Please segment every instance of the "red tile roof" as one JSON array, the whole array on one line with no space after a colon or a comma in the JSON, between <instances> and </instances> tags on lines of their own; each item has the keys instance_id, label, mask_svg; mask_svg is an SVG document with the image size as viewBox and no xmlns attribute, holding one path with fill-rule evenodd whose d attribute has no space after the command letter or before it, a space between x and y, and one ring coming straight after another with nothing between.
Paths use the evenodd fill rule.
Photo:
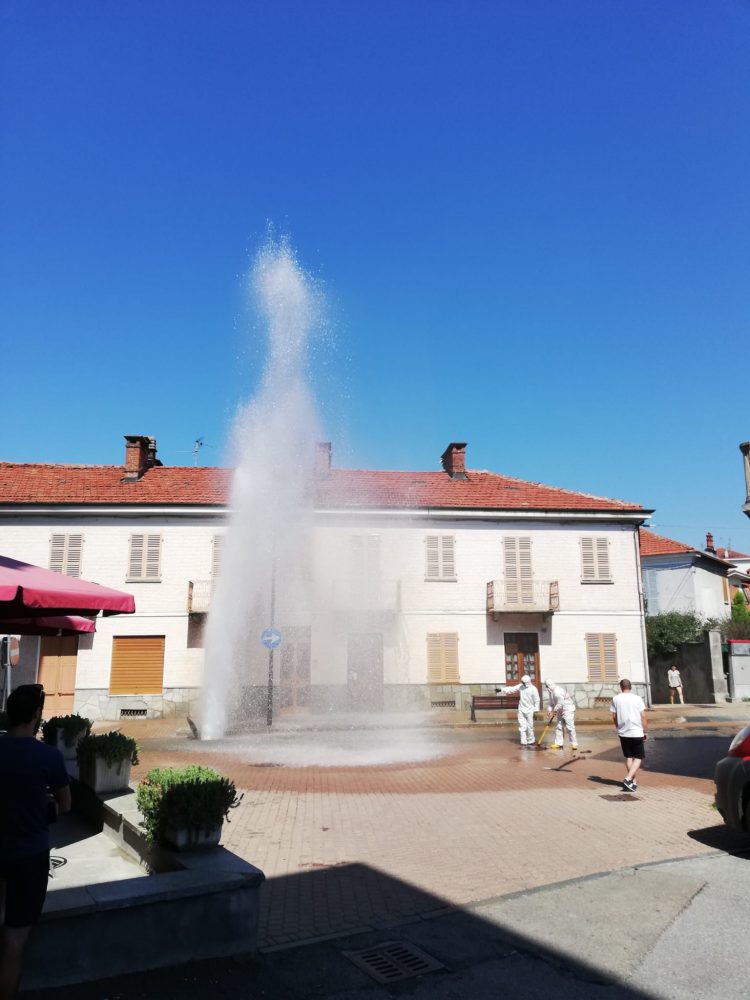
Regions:
<instances>
[{"instance_id":1,"label":"red tile roof","mask_svg":"<svg viewBox=\"0 0 750 1000\"><path fill-rule=\"evenodd\" d=\"M646 557L670 554L693 553L717 559L725 562L730 561L724 554L727 550L717 548L716 553L711 553L659 535L641 526L639 533L641 557Z\"/></svg>"},{"instance_id":2,"label":"red tile roof","mask_svg":"<svg viewBox=\"0 0 750 1000\"><path fill-rule=\"evenodd\" d=\"M332 469L329 476L316 481L316 506L320 508L427 508L493 510L623 511L645 512L641 505L577 492L482 471L468 471L466 480L452 479L445 473ZM233 470L222 468L157 466L147 470L139 481L122 483L124 468L120 466L98 466L0 463L0 505L26 504L105 505L191 505L222 506L228 502Z\"/></svg>"},{"instance_id":3,"label":"red tile roof","mask_svg":"<svg viewBox=\"0 0 750 1000\"><path fill-rule=\"evenodd\" d=\"M639 528L640 550L642 557L658 555L682 553L692 553L697 551L694 547L681 543L657 534L647 529Z\"/></svg>"}]
</instances>

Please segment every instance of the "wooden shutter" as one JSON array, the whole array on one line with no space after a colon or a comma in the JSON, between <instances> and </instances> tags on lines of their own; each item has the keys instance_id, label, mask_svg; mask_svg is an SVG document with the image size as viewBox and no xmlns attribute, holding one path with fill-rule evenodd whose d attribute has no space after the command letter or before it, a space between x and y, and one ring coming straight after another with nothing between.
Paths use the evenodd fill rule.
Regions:
<instances>
[{"instance_id":1,"label":"wooden shutter","mask_svg":"<svg viewBox=\"0 0 750 1000\"><path fill-rule=\"evenodd\" d=\"M426 556L426 566L425 575L427 580L439 579L440 575L440 559L439 536L435 535L430 535L425 538Z\"/></svg>"},{"instance_id":2,"label":"wooden shutter","mask_svg":"<svg viewBox=\"0 0 750 1000\"><path fill-rule=\"evenodd\" d=\"M581 539L582 567L582 580L587 581L610 581L609 552L608 541L606 537L586 537Z\"/></svg>"},{"instance_id":3,"label":"wooden shutter","mask_svg":"<svg viewBox=\"0 0 750 1000\"><path fill-rule=\"evenodd\" d=\"M222 550L224 535L214 535L212 543L212 564L211 575L214 585L220 572L221 564Z\"/></svg>"},{"instance_id":4,"label":"wooden shutter","mask_svg":"<svg viewBox=\"0 0 750 1000\"><path fill-rule=\"evenodd\" d=\"M160 580L160 568L161 536L154 534L133 534L130 540L130 553L128 579L156 581Z\"/></svg>"},{"instance_id":5,"label":"wooden shutter","mask_svg":"<svg viewBox=\"0 0 750 1000\"><path fill-rule=\"evenodd\" d=\"M616 642L616 635L612 633L587 633L585 637L587 658L588 675L589 681L603 681L612 682L617 681L618 677Z\"/></svg>"},{"instance_id":6,"label":"wooden shutter","mask_svg":"<svg viewBox=\"0 0 750 1000\"><path fill-rule=\"evenodd\" d=\"M73 577L80 577L81 566L83 534L53 534L51 538L50 561L50 569L56 572L63 573Z\"/></svg>"},{"instance_id":7,"label":"wooden shutter","mask_svg":"<svg viewBox=\"0 0 750 1000\"><path fill-rule=\"evenodd\" d=\"M533 577L531 557L531 537L504 537L503 542L506 602L510 604L527 603L533 603Z\"/></svg>"},{"instance_id":8,"label":"wooden shutter","mask_svg":"<svg viewBox=\"0 0 750 1000\"><path fill-rule=\"evenodd\" d=\"M455 537L446 535L441 538L442 573L441 574L443 578L455 578Z\"/></svg>"},{"instance_id":9,"label":"wooden shutter","mask_svg":"<svg viewBox=\"0 0 750 1000\"><path fill-rule=\"evenodd\" d=\"M428 683L459 683L458 657L458 633L432 633L427 635L428 677Z\"/></svg>"},{"instance_id":10,"label":"wooden shutter","mask_svg":"<svg viewBox=\"0 0 750 1000\"><path fill-rule=\"evenodd\" d=\"M110 694L160 694L163 690L163 676L165 637L161 636L113 637L110 689Z\"/></svg>"},{"instance_id":11,"label":"wooden shutter","mask_svg":"<svg viewBox=\"0 0 750 1000\"><path fill-rule=\"evenodd\" d=\"M66 567L65 572L72 577L79 577L81 571L82 549L83 538L82 534L69 534L67 539Z\"/></svg>"},{"instance_id":12,"label":"wooden shutter","mask_svg":"<svg viewBox=\"0 0 750 1000\"><path fill-rule=\"evenodd\" d=\"M65 565L65 546L66 536L63 534L53 534L51 540L50 569L59 573L63 573Z\"/></svg>"}]
</instances>

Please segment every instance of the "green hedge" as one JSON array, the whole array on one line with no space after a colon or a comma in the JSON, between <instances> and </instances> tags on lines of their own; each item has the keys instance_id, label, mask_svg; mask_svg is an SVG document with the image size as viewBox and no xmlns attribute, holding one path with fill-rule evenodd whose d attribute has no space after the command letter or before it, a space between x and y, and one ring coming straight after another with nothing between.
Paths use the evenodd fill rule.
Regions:
<instances>
[{"instance_id":1,"label":"green hedge","mask_svg":"<svg viewBox=\"0 0 750 1000\"><path fill-rule=\"evenodd\" d=\"M151 770L139 784L136 793L136 801L142 815L147 836L151 842L162 842L164 827L183 828L206 832L218 827L228 815L229 809L236 807L241 799L231 781L214 770L198 765L190 765L183 768L156 768Z\"/></svg>"}]
</instances>

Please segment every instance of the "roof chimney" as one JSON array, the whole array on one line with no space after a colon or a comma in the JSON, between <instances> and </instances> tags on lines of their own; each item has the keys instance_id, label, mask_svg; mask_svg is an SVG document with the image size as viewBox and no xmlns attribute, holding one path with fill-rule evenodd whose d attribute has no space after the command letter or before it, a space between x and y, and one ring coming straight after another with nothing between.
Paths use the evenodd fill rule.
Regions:
<instances>
[{"instance_id":1,"label":"roof chimney","mask_svg":"<svg viewBox=\"0 0 750 1000\"><path fill-rule=\"evenodd\" d=\"M445 472L453 479L466 479L465 464L465 453L466 443L451 442L448 446L441 457L442 466Z\"/></svg>"},{"instance_id":2,"label":"roof chimney","mask_svg":"<svg viewBox=\"0 0 750 1000\"><path fill-rule=\"evenodd\" d=\"M122 482L137 482L149 468L162 465L161 461L156 458L156 440L152 437L137 435L126 435L125 470Z\"/></svg>"},{"instance_id":3,"label":"roof chimney","mask_svg":"<svg viewBox=\"0 0 750 1000\"><path fill-rule=\"evenodd\" d=\"M709 531L706 535L706 540L705 551L706 551L715 555L716 554L716 550L714 546L713 534Z\"/></svg>"},{"instance_id":4,"label":"roof chimney","mask_svg":"<svg viewBox=\"0 0 750 1000\"><path fill-rule=\"evenodd\" d=\"M316 446L315 465L315 474L316 478L325 478L330 475L331 465L331 442L317 442Z\"/></svg>"}]
</instances>

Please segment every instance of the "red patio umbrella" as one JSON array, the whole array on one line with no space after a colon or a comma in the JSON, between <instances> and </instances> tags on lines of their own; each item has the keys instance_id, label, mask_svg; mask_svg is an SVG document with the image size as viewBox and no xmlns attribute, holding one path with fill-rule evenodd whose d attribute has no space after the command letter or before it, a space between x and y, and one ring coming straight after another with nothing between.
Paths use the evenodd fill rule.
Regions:
<instances>
[{"instance_id":1,"label":"red patio umbrella","mask_svg":"<svg viewBox=\"0 0 750 1000\"><path fill-rule=\"evenodd\" d=\"M10 619L0 618L0 633L11 635L35 635L68 636L80 634L92 633L96 631L95 623L92 619L75 616L66 616L62 615L19 619Z\"/></svg>"},{"instance_id":2,"label":"red patio umbrella","mask_svg":"<svg viewBox=\"0 0 750 1000\"><path fill-rule=\"evenodd\" d=\"M132 595L81 579L72 577L0 555L0 621L32 618L77 615L95 615L100 611L105 615L135 612L135 603Z\"/></svg>"}]
</instances>

